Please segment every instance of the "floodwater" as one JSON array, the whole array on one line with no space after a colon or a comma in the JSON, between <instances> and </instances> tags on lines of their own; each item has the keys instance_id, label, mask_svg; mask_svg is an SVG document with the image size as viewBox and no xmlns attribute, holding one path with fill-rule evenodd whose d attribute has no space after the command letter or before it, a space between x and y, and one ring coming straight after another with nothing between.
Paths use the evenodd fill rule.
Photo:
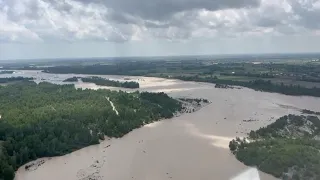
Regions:
<instances>
[{"instance_id":1,"label":"floodwater","mask_svg":"<svg viewBox=\"0 0 320 180\"><path fill-rule=\"evenodd\" d=\"M167 179L178 180L210 180L255 179L272 180L276 178L246 166L237 160L229 151L228 144L231 139L237 136L245 136L249 132L271 123L279 117L291 113L299 113L298 109L309 109L315 111L320 111L320 98L302 96L298 97L282 95L275 93L258 92L247 88L239 89L217 89L211 84L143 77L111 76L101 76L120 80L127 78L140 82L140 91L165 92L174 97L183 97L204 98L213 102L197 112L150 124L131 132L122 138L105 140L101 144L88 147L64 156L48 159L44 164L34 171L26 172L22 166L16 173L16 180L86 180L90 179L109 180L163 180ZM36 77L38 81L47 81L58 83L65 79L75 75L46 74L35 71L20 71L13 76L21 76ZM102 88L93 84L78 82L75 87L82 88ZM249 119L255 119L258 121L248 122L242 122ZM246 174L252 174L242 178L238 176ZM255 178L253 174L261 176Z\"/></svg>"}]
</instances>

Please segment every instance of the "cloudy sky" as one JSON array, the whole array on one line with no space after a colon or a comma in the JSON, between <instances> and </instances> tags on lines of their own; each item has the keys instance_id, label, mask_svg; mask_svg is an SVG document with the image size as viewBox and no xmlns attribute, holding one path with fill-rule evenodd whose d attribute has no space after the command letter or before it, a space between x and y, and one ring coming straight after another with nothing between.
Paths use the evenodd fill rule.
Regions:
<instances>
[{"instance_id":1,"label":"cloudy sky","mask_svg":"<svg viewBox=\"0 0 320 180\"><path fill-rule=\"evenodd\" d=\"M320 0L0 0L0 59L58 58L85 57L130 56L186 55L211 54L279 53L304 52L320 52Z\"/></svg>"}]
</instances>

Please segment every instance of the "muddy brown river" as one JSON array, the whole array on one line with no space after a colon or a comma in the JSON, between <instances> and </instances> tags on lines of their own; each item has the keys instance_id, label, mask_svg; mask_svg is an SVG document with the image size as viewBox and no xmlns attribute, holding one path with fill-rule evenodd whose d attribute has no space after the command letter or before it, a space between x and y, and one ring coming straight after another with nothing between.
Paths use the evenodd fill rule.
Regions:
<instances>
[{"instance_id":1,"label":"muddy brown river","mask_svg":"<svg viewBox=\"0 0 320 180\"><path fill-rule=\"evenodd\" d=\"M177 180L232 180L245 179L256 180L260 179L267 180L277 179L259 171L254 168L246 166L237 160L229 151L228 144L231 139L237 136L245 136L249 132L271 123L279 117L291 113L299 114L299 109L309 109L315 111L320 111L320 98L301 96L288 96L275 93L260 92L245 88L239 89L217 89L211 84L143 77L111 76L101 76L120 80L127 78L140 82L140 91L165 92L174 97L185 97L204 98L210 100L212 103L196 112L150 124L135 130L120 139L107 139L100 144L87 147L64 156L51 158L43 158L46 162L33 171L26 171L22 166L16 173L16 180L87 180L91 179L104 180L164 180L168 179ZM20 71L13 76L37 77L37 81L46 81L58 83L65 79L75 75L46 74L35 71ZM79 82L75 87L96 89L101 87L91 84ZM255 119L258 121L242 122L246 119Z\"/></svg>"}]
</instances>

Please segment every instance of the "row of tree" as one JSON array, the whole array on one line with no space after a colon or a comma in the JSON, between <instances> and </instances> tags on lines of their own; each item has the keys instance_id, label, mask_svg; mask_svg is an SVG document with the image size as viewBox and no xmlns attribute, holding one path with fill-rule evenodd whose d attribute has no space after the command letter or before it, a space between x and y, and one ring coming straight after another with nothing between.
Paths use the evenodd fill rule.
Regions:
<instances>
[{"instance_id":1,"label":"row of tree","mask_svg":"<svg viewBox=\"0 0 320 180\"><path fill-rule=\"evenodd\" d=\"M73 85L56 85L44 82L37 84L33 82L21 82L0 88L0 179L8 180L12 180L14 176L14 171L19 167L32 160L43 157L48 157L62 155L66 154L86 146L99 143L99 139L104 139L104 135L111 137L121 137L132 130L145 124L153 122L163 118L169 118L173 116L175 112L180 111L182 107L180 102L171 98L163 93L141 93L137 92L131 93L111 91L107 90L89 90L75 89ZM106 98L109 98L113 103L119 114L115 113L110 103Z\"/></svg>"}]
</instances>

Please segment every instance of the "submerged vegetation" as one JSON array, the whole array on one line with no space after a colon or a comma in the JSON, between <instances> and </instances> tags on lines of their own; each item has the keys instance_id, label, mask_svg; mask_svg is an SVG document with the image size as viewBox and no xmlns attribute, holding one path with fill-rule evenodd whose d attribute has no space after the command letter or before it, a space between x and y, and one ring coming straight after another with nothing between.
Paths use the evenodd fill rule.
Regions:
<instances>
[{"instance_id":1,"label":"submerged vegetation","mask_svg":"<svg viewBox=\"0 0 320 180\"><path fill-rule=\"evenodd\" d=\"M10 77L6 78L0 78L0 83L8 83L12 82L25 81L29 81L33 80L33 78L21 77Z\"/></svg>"},{"instance_id":2,"label":"submerged vegetation","mask_svg":"<svg viewBox=\"0 0 320 180\"><path fill-rule=\"evenodd\" d=\"M84 82L86 82L93 83L97 85L104 86L118 87L129 88L134 89L139 88L139 84L138 82L130 81L125 81L123 82L106 79L101 77L93 76L91 77L73 77L65 79L63 82L78 82L79 78L80 79Z\"/></svg>"},{"instance_id":3,"label":"submerged vegetation","mask_svg":"<svg viewBox=\"0 0 320 180\"><path fill-rule=\"evenodd\" d=\"M280 118L275 122L267 126L256 131L251 131L248 138L241 139L237 138L229 143L229 148L235 155L238 160L249 166L256 166L262 171L273 175L279 178L285 179L302 180L306 179L311 180L315 180L320 179L320 121L318 117L314 116L305 116L289 115Z\"/></svg>"},{"instance_id":4,"label":"submerged vegetation","mask_svg":"<svg viewBox=\"0 0 320 180\"><path fill-rule=\"evenodd\" d=\"M0 78L0 83L9 83L4 87L0 86L0 179L12 180L16 169L30 161L42 157L47 157L63 155L87 146L99 143L99 139L103 140L105 136L118 138L123 136L134 129L163 118L170 118L178 111L188 113L194 112L204 104L211 103L207 100L182 98L175 100L162 93L132 92L134 93L116 92L108 90L101 90L75 89L73 85L56 85L44 82L37 84L29 81L33 78L13 77L11 78ZM150 61L129 60L109 62L97 61L93 63L70 61L68 65L57 63L53 66L26 66L19 69L32 70L42 70L46 73L116 75L148 76L191 81L214 83L216 88L237 88L237 86L247 87L259 91L275 92L290 95L306 95L320 97L320 63L302 62L295 64L285 63L281 61L276 63L270 62L248 62L247 59L225 62L225 60L218 61L212 60L202 61L193 59L189 61L182 60L164 61L160 60ZM238 160L249 166L255 166L265 172L283 179L306 179L315 180L320 179L320 122L317 116L303 116L289 115L280 118L273 124L255 131L251 131L248 138L232 140L228 146ZM63 82L76 82L80 79L85 82L90 82L98 85L131 88L139 88L139 83L114 81L98 77L88 77L84 78L72 77ZM319 115L319 111L301 110L302 114ZM27 170L32 165L28 164L24 166ZM16 66L12 66L7 69L15 70ZM259 121L249 119L242 122ZM253 61L259 59L255 56Z\"/></svg>"},{"instance_id":5,"label":"submerged vegetation","mask_svg":"<svg viewBox=\"0 0 320 180\"><path fill-rule=\"evenodd\" d=\"M111 75L155 76L153 77L158 77L178 79L188 81L205 82L219 84L218 87L226 88L226 85L235 86L241 86L250 88L261 91L274 92L289 95L304 95L320 97L320 64L309 62L308 61L294 64L286 63L281 61L277 63L269 62L260 62L256 63L252 62L231 62L226 60L222 60L218 63L214 61L184 60L170 61L166 61L119 61L107 64L83 65L57 66L45 68L43 71L47 73L63 73L88 74Z\"/></svg>"},{"instance_id":6,"label":"submerged vegetation","mask_svg":"<svg viewBox=\"0 0 320 180\"><path fill-rule=\"evenodd\" d=\"M235 87L225 84L217 84L219 83L215 84L215 88L229 89L233 89Z\"/></svg>"},{"instance_id":7,"label":"submerged vegetation","mask_svg":"<svg viewBox=\"0 0 320 180\"><path fill-rule=\"evenodd\" d=\"M0 71L0 74L13 74L15 72L13 71L9 71L3 70L5 71Z\"/></svg>"},{"instance_id":8,"label":"submerged vegetation","mask_svg":"<svg viewBox=\"0 0 320 180\"><path fill-rule=\"evenodd\" d=\"M70 77L72 78L68 78L63 81L64 82L78 82L78 79L80 78L76 77Z\"/></svg>"},{"instance_id":9,"label":"submerged vegetation","mask_svg":"<svg viewBox=\"0 0 320 180\"><path fill-rule=\"evenodd\" d=\"M201 98L197 98L193 99L189 98L179 98L179 100L190 103L194 103L194 102L198 104L203 103L209 103L209 100Z\"/></svg>"},{"instance_id":10,"label":"submerged vegetation","mask_svg":"<svg viewBox=\"0 0 320 180\"><path fill-rule=\"evenodd\" d=\"M105 86L119 87L135 89L135 88L139 88L139 83L132 81L123 81L125 82L116 81L94 76L95 77L87 77L81 78L83 82L88 82L96 84L96 85Z\"/></svg>"},{"instance_id":11,"label":"submerged vegetation","mask_svg":"<svg viewBox=\"0 0 320 180\"><path fill-rule=\"evenodd\" d=\"M22 82L0 87L0 179L8 180L12 180L14 176L14 171L19 167L32 160L42 157L48 157L62 155L90 145L99 143L99 139L104 139L104 135L111 137L121 137L134 129L146 124L165 118L172 118L174 114L182 109L181 102L171 98L167 95L163 93L134 92L134 93L119 92L107 90L87 90L77 89L72 85L56 85L44 82L37 84L33 82Z\"/></svg>"},{"instance_id":12,"label":"submerged vegetation","mask_svg":"<svg viewBox=\"0 0 320 180\"><path fill-rule=\"evenodd\" d=\"M312 110L303 109L301 112L305 114L315 115L319 115L320 117L320 112L310 111Z\"/></svg>"},{"instance_id":13,"label":"submerged vegetation","mask_svg":"<svg viewBox=\"0 0 320 180\"><path fill-rule=\"evenodd\" d=\"M201 78L196 76L194 77L176 76L175 78L186 81L190 81L205 82L219 84L219 87L226 85L242 86L245 87L260 91L273 92L275 92L288 95L307 95L311 96L320 97L320 88L315 87L311 88L307 88L299 85L286 85L282 83L281 84L277 84L273 83L269 80L264 80L260 79L251 81L239 81L229 80L214 78L206 77L208 78Z\"/></svg>"}]
</instances>

